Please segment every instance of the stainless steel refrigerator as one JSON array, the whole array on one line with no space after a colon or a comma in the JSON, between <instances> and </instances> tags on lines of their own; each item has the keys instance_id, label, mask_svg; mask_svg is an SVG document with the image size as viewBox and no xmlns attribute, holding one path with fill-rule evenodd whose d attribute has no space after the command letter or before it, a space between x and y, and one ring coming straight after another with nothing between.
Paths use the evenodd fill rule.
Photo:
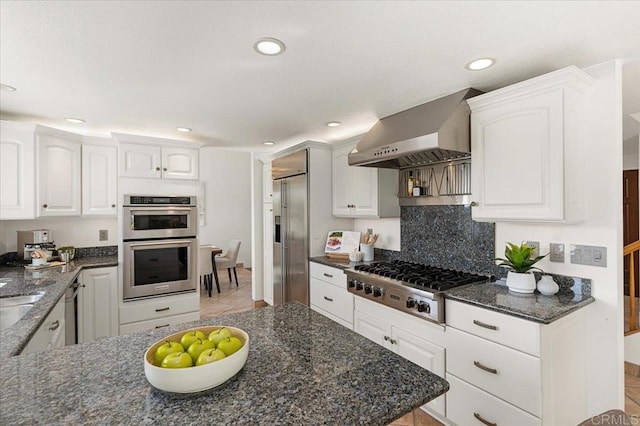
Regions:
<instances>
[{"instance_id":1,"label":"stainless steel refrigerator","mask_svg":"<svg viewBox=\"0 0 640 426\"><path fill-rule=\"evenodd\" d=\"M296 301L309 306L308 258L309 254L308 199L309 199L307 174L308 166L308 150L303 150L272 161L274 233L273 270L274 304L278 305L287 302Z\"/></svg>"}]
</instances>

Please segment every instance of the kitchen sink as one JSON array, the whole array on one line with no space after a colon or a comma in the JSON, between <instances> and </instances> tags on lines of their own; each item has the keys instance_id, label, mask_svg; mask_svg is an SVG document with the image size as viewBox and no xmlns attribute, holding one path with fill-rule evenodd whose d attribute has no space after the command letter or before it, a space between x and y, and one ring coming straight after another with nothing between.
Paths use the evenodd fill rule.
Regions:
<instances>
[{"instance_id":1,"label":"kitchen sink","mask_svg":"<svg viewBox=\"0 0 640 426\"><path fill-rule=\"evenodd\" d=\"M32 308L34 303L38 301L42 297L43 293L38 294L0 298L0 330L7 328L14 324L18 321Z\"/></svg>"}]
</instances>

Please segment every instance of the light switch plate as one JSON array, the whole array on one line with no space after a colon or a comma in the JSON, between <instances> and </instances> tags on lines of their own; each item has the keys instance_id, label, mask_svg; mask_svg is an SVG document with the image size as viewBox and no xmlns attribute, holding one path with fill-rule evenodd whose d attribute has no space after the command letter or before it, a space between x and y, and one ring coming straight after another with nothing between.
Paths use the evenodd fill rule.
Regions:
<instances>
[{"instance_id":1,"label":"light switch plate","mask_svg":"<svg viewBox=\"0 0 640 426\"><path fill-rule=\"evenodd\" d=\"M99 230L99 241L108 241L108 230Z\"/></svg>"},{"instance_id":2,"label":"light switch plate","mask_svg":"<svg viewBox=\"0 0 640 426\"><path fill-rule=\"evenodd\" d=\"M575 245L571 245L570 251L571 255L571 263L603 267L607 267L606 257L607 259L607 248L602 246Z\"/></svg>"},{"instance_id":3,"label":"light switch plate","mask_svg":"<svg viewBox=\"0 0 640 426\"><path fill-rule=\"evenodd\" d=\"M550 243L550 251L549 249L550 254L549 258L551 262L555 262L564 263L565 259L565 253L564 244L558 243Z\"/></svg>"},{"instance_id":4,"label":"light switch plate","mask_svg":"<svg viewBox=\"0 0 640 426\"><path fill-rule=\"evenodd\" d=\"M540 255L540 243L537 241L526 241L526 244L530 247L534 249L532 255L532 257L536 257Z\"/></svg>"}]
</instances>

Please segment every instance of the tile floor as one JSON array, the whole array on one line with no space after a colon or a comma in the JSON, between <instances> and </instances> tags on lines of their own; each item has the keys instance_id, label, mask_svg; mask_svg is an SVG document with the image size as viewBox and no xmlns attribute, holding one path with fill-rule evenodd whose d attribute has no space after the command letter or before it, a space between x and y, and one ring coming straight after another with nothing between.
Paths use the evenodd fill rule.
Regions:
<instances>
[{"instance_id":1,"label":"tile floor","mask_svg":"<svg viewBox=\"0 0 640 426\"><path fill-rule=\"evenodd\" d=\"M237 268L238 282L238 288L234 283L229 283L226 271L219 272L221 292L219 295L214 286L211 299L202 285L200 303L202 319L232 313L254 309L254 303L251 297L251 271L243 268ZM640 416L640 366L625 363L625 412L630 415ZM419 409L412 412L393 422L389 426L441 426L441 423Z\"/></svg>"}]
</instances>

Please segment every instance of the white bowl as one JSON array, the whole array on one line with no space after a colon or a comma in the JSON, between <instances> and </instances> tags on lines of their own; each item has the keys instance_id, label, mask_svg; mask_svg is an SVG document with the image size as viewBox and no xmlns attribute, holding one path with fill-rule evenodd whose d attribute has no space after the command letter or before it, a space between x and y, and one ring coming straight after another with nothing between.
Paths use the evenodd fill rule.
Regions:
<instances>
[{"instance_id":1,"label":"white bowl","mask_svg":"<svg viewBox=\"0 0 640 426\"><path fill-rule=\"evenodd\" d=\"M247 333L237 328L217 325L194 328L170 335L158 341L148 348L144 355L144 370L147 379L152 386L162 391L178 393L191 393L203 391L221 385L231 378L241 370L245 364L249 353L249 337ZM164 368L154 365L154 354L158 347L168 340L178 342L183 335L190 331L200 330L207 336L213 331L224 327L228 329L234 337L238 337L243 343L242 348L235 353L218 361L204 365L187 368Z\"/></svg>"}]
</instances>

